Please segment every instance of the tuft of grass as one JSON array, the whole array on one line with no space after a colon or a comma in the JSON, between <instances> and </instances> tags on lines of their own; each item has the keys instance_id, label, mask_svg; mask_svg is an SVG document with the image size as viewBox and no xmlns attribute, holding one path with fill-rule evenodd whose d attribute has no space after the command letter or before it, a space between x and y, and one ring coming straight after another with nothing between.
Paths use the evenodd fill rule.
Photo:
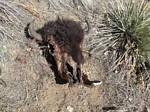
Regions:
<instances>
[{"instance_id":1,"label":"tuft of grass","mask_svg":"<svg viewBox=\"0 0 150 112\"><path fill-rule=\"evenodd\" d=\"M111 36L105 42L109 45L108 48L112 47L114 52L113 54L115 58L114 67L113 65L113 70L120 68L119 71L123 68L127 68L129 72L127 73L130 74L136 74L136 77L140 79L143 77L142 74L147 68L149 63L150 51L150 9L147 2L145 0L141 0L137 1L131 0L123 1L125 0L114 0L109 2L109 5L107 5L106 10L105 18L104 22L106 26L109 30L108 31Z\"/></svg>"},{"instance_id":2,"label":"tuft of grass","mask_svg":"<svg viewBox=\"0 0 150 112\"><path fill-rule=\"evenodd\" d=\"M21 6L26 10L30 12L33 16L35 16L39 18L41 18L40 15L40 14L37 9L33 4L29 4L23 5L25 4L18 4Z\"/></svg>"}]
</instances>

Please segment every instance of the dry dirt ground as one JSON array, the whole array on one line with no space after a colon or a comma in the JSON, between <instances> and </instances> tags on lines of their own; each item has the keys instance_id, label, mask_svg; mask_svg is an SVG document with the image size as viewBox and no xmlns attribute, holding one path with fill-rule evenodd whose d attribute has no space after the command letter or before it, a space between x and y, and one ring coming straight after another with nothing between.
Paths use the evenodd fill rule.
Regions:
<instances>
[{"instance_id":1,"label":"dry dirt ground","mask_svg":"<svg viewBox=\"0 0 150 112\"><path fill-rule=\"evenodd\" d=\"M104 0L95 0L94 2L90 2L93 0L81 0L83 3L79 2L80 0L35 0L0 0L0 112L108 112L101 109L108 106L112 107L110 112L146 112L144 111L138 111L139 106L141 108L150 106L148 102L150 102L150 94L143 94L140 88L143 88L140 86L134 87L131 89L127 88L126 83L123 78L125 75L118 74L112 73L108 73L109 69L107 68L111 63L107 58L103 57L104 55L98 52L95 46L96 41L103 36L100 29L101 25L100 26L102 15L102 4ZM72 87L68 87L68 84L57 84L55 78L54 74L50 68L38 45L33 41L26 38L25 32L25 28L29 22L36 18L35 24L35 28L39 28L47 21L56 19L57 15L64 18L71 18L77 21L80 21L86 33L87 28L85 19L89 20L90 26L90 31L85 34L84 46L84 50L89 50L94 49L92 52L97 55L92 57L88 57L86 53L84 54L86 58L86 62L84 65L83 71L88 75L90 80L98 80L103 81L101 85L94 87L89 87L77 84ZM97 43L98 47L102 49L101 43ZM147 89L148 93L150 90Z\"/></svg>"},{"instance_id":2,"label":"dry dirt ground","mask_svg":"<svg viewBox=\"0 0 150 112\"><path fill-rule=\"evenodd\" d=\"M63 15L64 18L68 18L68 16L75 20L79 20L77 16L68 11L66 11L48 10L48 0L41 1L31 0L1 0L0 5L1 10L0 12L1 16L0 21L3 29L1 29L0 52L0 56L1 61L0 66L0 112L98 112L102 111L102 107L105 103L103 96L104 89L103 84L99 86L93 87L89 87L77 84L72 87L68 87L68 84L56 84L54 74L50 68L42 54L40 49L36 43L32 41L27 39L25 35L24 30L27 24L35 18L36 18L37 26L38 28L43 23L48 20L55 19L58 14ZM90 80L103 80L104 72L102 64L96 59L87 57L86 62L84 66L84 72L88 74Z\"/></svg>"}]
</instances>

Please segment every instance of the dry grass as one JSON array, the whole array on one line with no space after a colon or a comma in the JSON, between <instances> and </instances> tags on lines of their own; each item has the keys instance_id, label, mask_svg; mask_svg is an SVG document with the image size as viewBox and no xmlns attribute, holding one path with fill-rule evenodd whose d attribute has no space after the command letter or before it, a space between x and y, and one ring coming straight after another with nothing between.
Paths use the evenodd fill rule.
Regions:
<instances>
[{"instance_id":1,"label":"dry grass","mask_svg":"<svg viewBox=\"0 0 150 112\"><path fill-rule=\"evenodd\" d=\"M117 74L119 73L110 72L110 65L114 63L110 58L111 56L113 60L111 52L103 53L105 47L103 43L103 37L106 32L105 31L106 28L102 22L104 10L100 8L102 8L102 0L96 0L93 4L89 4L85 2L87 0L78 0L81 2L74 3L69 0L64 1L56 0L48 0L29 2L25 0L20 0L21 2L14 0L1 0L0 3L0 67L1 70L0 75L0 111L5 112L9 111L20 112L50 112L54 110L54 112L59 111L67 111L67 107L73 107L77 111L84 111L88 112L93 111L98 112L102 111L102 106L115 106L119 110L132 112L136 111L141 110L146 106L147 108L150 107L150 94L149 82L147 81L146 87L141 84L132 83L128 86L126 75L124 72ZM39 18L44 22L54 19L58 16L56 15L60 15L62 17L68 17L72 18L81 22L86 32L89 27L89 31L85 34L84 48L86 51L90 51L93 55L92 55L91 59L88 57L84 70L88 74L90 78L94 80L94 78L103 80L103 85L99 87L95 88L90 88L77 86L70 89L67 88L67 85L56 85L53 74L49 68L36 43L26 39L24 32L24 28L26 27L27 23L31 21L36 18L39 26L41 25ZM89 26L87 26L88 21Z\"/></svg>"}]
</instances>

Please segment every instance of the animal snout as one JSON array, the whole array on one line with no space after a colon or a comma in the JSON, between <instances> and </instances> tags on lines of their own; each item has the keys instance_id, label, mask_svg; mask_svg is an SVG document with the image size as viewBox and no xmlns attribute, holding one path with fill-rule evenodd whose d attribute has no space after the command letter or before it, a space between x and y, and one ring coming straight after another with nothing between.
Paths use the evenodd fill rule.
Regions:
<instances>
[{"instance_id":1,"label":"animal snout","mask_svg":"<svg viewBox=\"0 0 150 112\"><path fill-rule=\"evenodd\" d=\"M85 60L82 54L80 54L79 56L78 54L78 59L80 64L84 64Z\"/></svg>"},{"instance_id":2,"label":"animal snout","mask_svg":"<svg viewBox=\"0 0 150 112\"><path fill-rule=\"evenodd\" d=\"M79 51L77 52L74 51L72 54L72 58L75 62L79 64L83 64L85 62L84 58L81 51L80 53Z\"/></svg>"}]
</instances>

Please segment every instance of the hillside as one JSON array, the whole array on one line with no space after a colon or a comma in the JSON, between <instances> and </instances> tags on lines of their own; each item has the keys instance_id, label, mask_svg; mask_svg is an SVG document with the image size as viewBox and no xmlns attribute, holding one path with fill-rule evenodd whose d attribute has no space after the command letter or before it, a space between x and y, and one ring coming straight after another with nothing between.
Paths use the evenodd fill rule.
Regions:
<instances>
[{"instance_id":1,"label":"hillside","mask_svg":"<svg viewBox=\"0 0 150 112\"><path fill-rule=\"evenodd\" d=\"M150 112L150 89L148 85L146 89L145 86L141 84L133 85L129 87L127 85L128 82L124 79L125 75L124 73L119 73L110 71L109 65L113 64L112 63L109 57L111 57L111 52L101 52L104 50L104 46L99 42L96 46L97 39L101 39L103 36L104 30L102 30L103 25L102 22L104 14L103 4L105 0L95 0L94 2L91 0L72 0L74 1L66 0L63 1L59 0L0 0L0 112L146 112ZM59 84L55 79L55 75L49 66L50 66L43 55L41 50L35 41L27 38L26 35L25 29L28 23L35 19L35 23L36 29L42 27L44 23L51 20L55 20L58 15L62 18L68 18L77 21L81 22L82 26L85 31L85 37L83 49L92 53L92 55L90 58L85 52L84 54L86 61L84 65L83 70L89 77L90 80L98 80L102 81L102 84L98 86L92 87L75 84L73 87L68 87L68 84ZM88 21L89 27L88 29L87 23Z\"/></svg>"}]
</instances>

